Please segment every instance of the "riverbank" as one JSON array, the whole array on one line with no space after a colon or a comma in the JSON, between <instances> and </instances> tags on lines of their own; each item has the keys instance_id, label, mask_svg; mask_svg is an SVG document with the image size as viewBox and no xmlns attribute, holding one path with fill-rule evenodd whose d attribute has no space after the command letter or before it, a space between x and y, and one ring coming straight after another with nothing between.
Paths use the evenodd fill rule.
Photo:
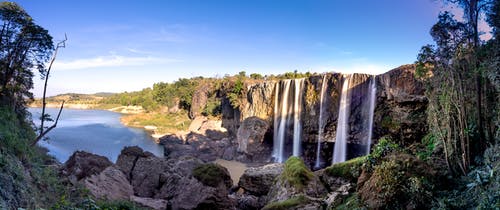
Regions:
<instances>
[{"instance_id":1,"label":"riverbank","mask_svg":"<svg viewBox=\"0 0 500 210\"><path fill-rule=\"evenodd\" d=\"M104 110L122 114L120 121L124 126L143 129L158 143L159 138L169 134L175 133L179 131L187 130L191 122L186 112L185 111L181 111L174 113L166 113L159 111L147 112L142 106L125 106L114 104L101 104L65 103L64 108L73 109L87 109ZM47 108L59 108L61 104L53 103L47 103ZM28 107L35 108L41 108L41 105L33 103Z\"/></svg>"}]
</instances>

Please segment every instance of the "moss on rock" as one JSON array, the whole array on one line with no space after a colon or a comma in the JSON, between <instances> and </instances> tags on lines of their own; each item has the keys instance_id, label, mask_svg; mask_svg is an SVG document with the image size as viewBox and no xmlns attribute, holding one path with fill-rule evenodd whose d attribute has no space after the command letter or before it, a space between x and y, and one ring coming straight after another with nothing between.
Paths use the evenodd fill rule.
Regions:
<instances>
[{"instance_id":1,"label":"moss on rock","mask_svg":"<svg viewBox=\"0 0 500 210\"><path fill-rule=\"evenodd\" d=\"M214 187L218 187L221 183L225 185L228 188L232 187L232 182L231 178L227 169L220 165L215 163L207 163L209 164L204 164L194 168L192 173L195 178L204 184L208 186Z\"/></svg>"},{"instance_id":2,"label":"moss on rock","mask_svg":"<svg viewBox=\"0 0 500 210\"><path fill-rule=\"evenodd\" d=\"M308 203L309 199L302 195L299 195L299 196L288 199L283 201L273 202L266 205L262 210L284 210L291 209L300 205Z\"/></svg>"},{"instance_id":3,"label":"moss on rock","mask_svg":"<svg viewBox=\"0 0 500 210\"><path fill-rule=\"evenodd\" d=\"M304 163L303 160L298 157L293 156L288 159L285 163L284 172L283 170L282 176L285 180L289 182L290 184L298 189L302 189L311 179L313 179L314 175L308 168Z\"/></svg>"},{"instance_id":4,"label":"moss on rock","mask_svg":"<svg viewBox=\"0 0 500 210\"><path fill-rule=\"evenodd\" d=\"M348 179L352 181L356 181L360 174L360 171L362 166L366 159L366 156L361 156L363 157L358 157L347 161L345 162L337 163L333 165L326 168L325 170L329 176L340 177L342 177Z\"/></svg>"}]
</instances>

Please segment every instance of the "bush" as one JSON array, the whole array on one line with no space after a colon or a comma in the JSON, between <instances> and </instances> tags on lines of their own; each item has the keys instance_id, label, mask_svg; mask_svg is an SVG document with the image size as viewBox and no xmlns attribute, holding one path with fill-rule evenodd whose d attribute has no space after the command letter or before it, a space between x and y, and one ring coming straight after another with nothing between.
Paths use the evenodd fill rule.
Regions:
<instances>
[{"instance_id":1,"label":"bush","mask_svg":"<svg viewBox=\"0 0 500 210\"><path fill-rule=\"evenodd\" d=\"M408 154L402 153L394 153L384 158L383 157L381 164L375 166L372 174L367 173L365 179L358 181L358 192L361 198L368 208L381 209L425 209L430 207L433 194L434 184L434 178L435 174L431 167L430 167L422 161Z\"/></svg>"},{"instance_id":2,"label":"bush","mask_svg":"<svg viewBox=\"0 0 500 210\"><path fill-rule=\"evenodd\" d=\"M382 137L372 150L372 152L366 157L366 161L364 165L364 169L371 171L373 167L374 166L378 164L379 164L383 157L384 157L393 152L400 151L401 151L401 149L398 144L394 143L390 138L386 137Z\"/></svg>"},{"instance_id":3,"label":"bush","mask_svg":"<svg viewBox=\"0 0 500 210\"><path fill-rule=\"evenodd\" d=\"M232 186L232 182L231 178L227 169L223 167L218 164L213 163L209 163L207 164L201 165L193 169L193 176L199 181L208 186L214 187L218 187L221 183L228 187L228 188Z\"/></svg>"},{"instance_id":4,"label":"bush","mask_svg":"<svg viewBox=\"0 0 500 210\"><path fill-rule=\"evenodd\" d=\"M290 183L290 184L298 189L302 189L314 176L314 174L313 174L299 157L291 156L285 163L284 170L282 174L282 177Z\"/></svg>"}]
</instances>

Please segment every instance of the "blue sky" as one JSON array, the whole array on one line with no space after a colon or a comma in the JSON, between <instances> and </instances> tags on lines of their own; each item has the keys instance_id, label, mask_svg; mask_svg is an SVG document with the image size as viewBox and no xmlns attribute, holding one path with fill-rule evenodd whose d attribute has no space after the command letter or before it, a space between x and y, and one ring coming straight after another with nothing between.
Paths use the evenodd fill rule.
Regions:
<instances>
[{"instance_id":1,"label":"blue sky","mask_svg":"<svg viewBox=\"0 0 500 210\"><path fill-rule=\"evenodd\" d=\"M197 76L218 77L243 71L248 73L277 74L295 70L316 72L339 71L348 72L381 73L403 64L413 63L421 46L432 42L429 32L443 6L436 0L352 0L348 1L332 0L327 1L317 0L230 0L106 1L99 0L75 1L50 0L44 1L23 0L17 2L33 17L38 24L48 29L56 41L68 36L67 47L61 50L49 81L49 95L70 92L84 93L133 91L152 86L156 82L171 82L180 78ZM41 96L41 81L36 80L35 96Z\"/></svg>"}]
</instances>

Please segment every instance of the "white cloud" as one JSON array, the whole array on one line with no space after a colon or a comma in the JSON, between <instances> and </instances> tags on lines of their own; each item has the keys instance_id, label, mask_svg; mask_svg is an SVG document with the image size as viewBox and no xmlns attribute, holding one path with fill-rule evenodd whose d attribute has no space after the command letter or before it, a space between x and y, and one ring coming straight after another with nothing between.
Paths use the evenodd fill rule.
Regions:
<instances>
[{"instance_id":1,"label":"white cloud","mask_svg":"<svg viewBox=\"0 0 500 210\"><path fill-rule=\"evenodd\" d=\"M181 62L181 60L166 58L153 57L149 56L145 57L131 57L115 55L109 56L101 56L93 58L78 59L70 61L55 61L53 68L55 70L74 70L94 68L107 67L138 66L152 64L166 63Z\"/></svg>"}]
</instances>

